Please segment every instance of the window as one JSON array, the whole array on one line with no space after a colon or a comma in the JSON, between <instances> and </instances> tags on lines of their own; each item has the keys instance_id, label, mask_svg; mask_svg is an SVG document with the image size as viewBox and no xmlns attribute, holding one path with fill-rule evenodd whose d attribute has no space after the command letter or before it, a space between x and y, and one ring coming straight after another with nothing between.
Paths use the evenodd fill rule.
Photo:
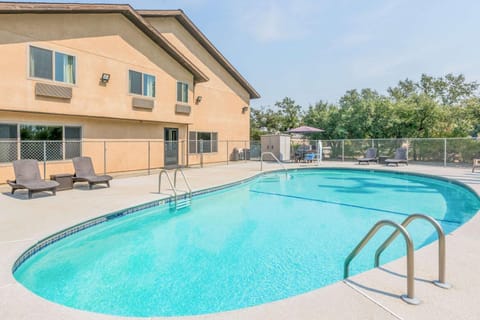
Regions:
<instances>
[{"instance_id":1,"label":"window","mask_svg":"<svg viewBox=\"0 0 480 320\"><path fill-rule=\"evenodd\" d=\"M134 94L142 95L148 97L155 97L155 76L131 70L129 70L129 93Z\"/></svg>"},{"instance_id":2,"label":"window","mask_svg":"<svg viewBox=\"0 0 480 320\"><path fill-rule=\"evenodd\" d=\"M20 144L21 159L35 159L39 161L43 161L44 157L48 160L63 160L62 130L62 126L23 125L20 125L20 132L21 146Z\"/></svg>"},{"instance_id":3,"label":"window","mask_svg":"<svg viewBox=\"0 0 480 320\"><path fill-rule=\"evenodd\" d=\"M81 127L32 125L20 125L20 159L36 159L39 161L47 160L48 161L70 159L81 155Z\"/></svg>"},{"instance_id":4,"label":"window","mask_svg":"<svg viewBox=\"0 0 480 320\"><path fill-rule=\"evenodd\" d=\"M177 101L180 102L184 103L188 103L188 84L186 83L181 82L177 82Z\"/></svg>"},{"instance_id":5,"label":"window","mask_svg":"<svg viewBox=\"0 0 480 320\"><path fill-rule=\"evenodd\" d=\"M81 154L81 127L74 127L66 126L64 127L65 153L65 159L71 159L75 157L79 157Z\"/></svg>"},{"instance_id":6,"label":"window","mask_svg":"<svg viewBox=\"0 0 480 320\"><path fill-rule=\"evenodd\" d=\"M30 46L30 76L32 77L39 78L72 84L75 84L76 80L76 60L74 56L69 55L45 49Z\"/></svg>"},{"instance_id":7,"label":"window","mask_svg":"<svg viewBox=\"0 0 480 320\"><path fill-rule=\"evenodd\" d=\"M56 52L55 55L55 80L61 82L69 83L74 84L75 82L75 57L68 55Z\"/></svg>"},{"instance_id":8,"label":"window","mask_svg":"<svg viewBox=\"0 0 480 320\"><path fill-rule=\"evenodd\" d=\"M15 160L18 158L17 153L17 137L18 133L17 124L4 124L0 123L0 162L10 162Z\"/></svg>"},{"instance_id":9,"label":"window","mask_svg":"<svg viewBox=\"0 0 480 320\"><path fill-rule=\"evenodd\" d=\"M218 134L215 132L202 132L190 131L189 134L189 153L209 153L218 152Z\"/></svg>"}]
</instances>

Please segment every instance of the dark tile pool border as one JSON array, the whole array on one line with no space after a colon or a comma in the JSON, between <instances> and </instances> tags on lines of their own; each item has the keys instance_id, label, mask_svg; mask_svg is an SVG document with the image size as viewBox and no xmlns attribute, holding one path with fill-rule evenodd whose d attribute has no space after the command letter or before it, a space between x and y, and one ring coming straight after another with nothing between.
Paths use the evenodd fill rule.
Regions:
<instances>
[{"instance_id":1,"label":"dark tile pool border","mask_svg":"<svg viewBox=\"0 0 480 320\"><path fill-rule=\"evenodd\" d=\"M67 237L89 228L105 222L135 213L142 210L168 204L174 202L174 195L167 198L153 201L119 210L96 218L91 219L55 233L39 241L24 252L15 262L12 268L12 273L14 273L24 262L37 253L52 244ZM251 177L230 183L199 190L192 192L192 197L202 195L235 186L250 182L259 176L268 173L275 172L273 171L266 172L262 172ZM177 197L178 199L182 199L188 196L184 194Z\"/></svg>"},{"instance_id":2,"label":"dark tile pool border","mask_svg":"<svg viewBox=\"0 0 480 320\"><path fill-rule=\"evenodd\" d=\"M168 198L156 200L123 209L95 218L86 221L60 231L39 241L24 252L15 262L12 269L13 274L24 262L37 253L52 244L69 236L89 228L108 221L135 213L142 210L174 202L174 196ZM409 176L417 176L435 179L459 185L469 190L480 199L480 195L472 188L466 184L457 180L429 174L394 171L384 169L372 168L349 168L327 167L310 167L306 168L296 168L288 169L288 172L307 171L314 170L365 171L387 173ZM260 176L267 174L284 172L283 168L278 170L264 171L247 178L226 184L203 189L192 192L192 196L198 196L236 186L250 182ZM181 195L178 199L183 199L187 195Z\"/></svg>"}]
</instances>

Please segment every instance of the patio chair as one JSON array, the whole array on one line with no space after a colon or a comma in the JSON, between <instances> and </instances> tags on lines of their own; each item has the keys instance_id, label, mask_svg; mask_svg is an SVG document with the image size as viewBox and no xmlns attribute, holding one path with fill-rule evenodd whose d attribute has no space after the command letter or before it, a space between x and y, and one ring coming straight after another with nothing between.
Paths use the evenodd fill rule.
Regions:
<instances>
[{"instance_id":1,"label":"patio chair","mask_svg":"<svg viewBox=\"0 0 480 320\"><path fill-rule=\"evenodd\" d=\"M304 155L304 161L307 162L312 162L315 158L315 154L313 153L308 153Z\"/></svg>"},{"instance_id":2,"label":"patio chair","mask_svg":"<svg viewBox=\"0 0 480 320\"><path fill-rule=\"evenodd\" d=\"M7 183L12 187L11 194L14 194L15 191L19 189L28 189L28 198L31 200L33 193L47 191L51 191L53 195L55 195L57 186L59 186L59 183L55 181L46 181L41 178L37 160L31 159L22 159L13 161L13 165L15 176L15 180L7 180Z\"/></svg>"},{"instance_id":3,"label":"patio chair","mask_svg":"<svg viewBox=\"0 0 480 320\"><path fill-rule=\"evenodd\" d=\"M358 164L365 163L370 164L370 162L374 162L377 163L378 161L376 148L368 148L366 152L364 157L362 158L358 158Z\"/></svg>"},{"instance_id":4,"label":"patio chair","mask_svg":"<svg viewBox=\"0 0 480 320\"><path fill-rule=\"evenodd\" d=\"M94 170L92 161L90 157L77 157L72 159L75 171L73 178L73 182L88 182L89 186L89 189L92 189L93 185L98 184L105 183L109 188L110 186L109 180L112 180L112 177L108 175L96 175Z\"/></svg>"},{"instance_id":5,"label":"patio chair","mask_svg":"<svg viewBox=\"0 0 480 320\"><path fill-rule=\"evenodd\" d=\"M397 148L395 152L395 155L393 159L386 159L385 162L387 166L391 164L395 164L397 167L399 163L403 163L407 165L408 165L407 153L407 149L405 148Z\"/></svg>"},{"instance_id":6,"label":"patio chair","mask_svg":"<svg viewBox=\"0 0 480 320\"><path fill-rule=\"evenodd\" d=\"M473 159L473 162L472 173L474 173L476 168L480 168L480 158L476 159Z\"/></svg>"}]
</instances>

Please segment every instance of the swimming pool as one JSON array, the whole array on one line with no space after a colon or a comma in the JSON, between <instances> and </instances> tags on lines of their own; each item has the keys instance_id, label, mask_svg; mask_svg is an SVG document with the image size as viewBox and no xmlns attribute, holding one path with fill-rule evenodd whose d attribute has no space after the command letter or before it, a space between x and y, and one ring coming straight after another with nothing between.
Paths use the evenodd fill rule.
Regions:
<instances>
[{"instance_id":1,"label":"swimming pool","mask_svg":"<svg viewBox=\"0 0 480 320\"><path fill-rule=\"evenodd\" d=\"M18 281L42 297L74 308L117 315L144 316L192 315L237 309L281 299L319 288L341 279L344 259L373 224L382 218L400 222L411 212L421 212L434 216L449 233L473 216L480 207L478 196L459 185L425 177L369 171L339 170L305 170L292 172L288 180L281 174L269 174L231 188L194 198L191 209L173 213L167 206L155 207L97 225L48 246L25 261L14 274ZM373 268L373 252L390 230L385 230L351 265L352 274ZM429 225L419 221L409 226L417 248L435 240L436 236ZM401 256L405 253L400 238L383 256L382 263Z\"/></svg>"}]
</instances>

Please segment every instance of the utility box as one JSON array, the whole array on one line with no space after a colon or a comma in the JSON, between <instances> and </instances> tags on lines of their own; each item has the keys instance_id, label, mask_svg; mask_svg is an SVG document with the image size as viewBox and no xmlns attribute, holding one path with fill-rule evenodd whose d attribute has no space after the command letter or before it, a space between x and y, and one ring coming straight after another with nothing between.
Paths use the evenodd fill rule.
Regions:
<instances>
[{"instance_id":1,"label":"utility box","mask_svg":"<svg viewBox=\"0 0 480 320\"><path fill-rule=\"evenodd\" d=\"M283 134L277 134L273 135L261 135L261 149L262 153L265 152L270 152L274 154L279 160L283 162L290 161L290 136ZM269 160L274 160L266 155L264 159Z\"/></svg>"}]
</instances>

